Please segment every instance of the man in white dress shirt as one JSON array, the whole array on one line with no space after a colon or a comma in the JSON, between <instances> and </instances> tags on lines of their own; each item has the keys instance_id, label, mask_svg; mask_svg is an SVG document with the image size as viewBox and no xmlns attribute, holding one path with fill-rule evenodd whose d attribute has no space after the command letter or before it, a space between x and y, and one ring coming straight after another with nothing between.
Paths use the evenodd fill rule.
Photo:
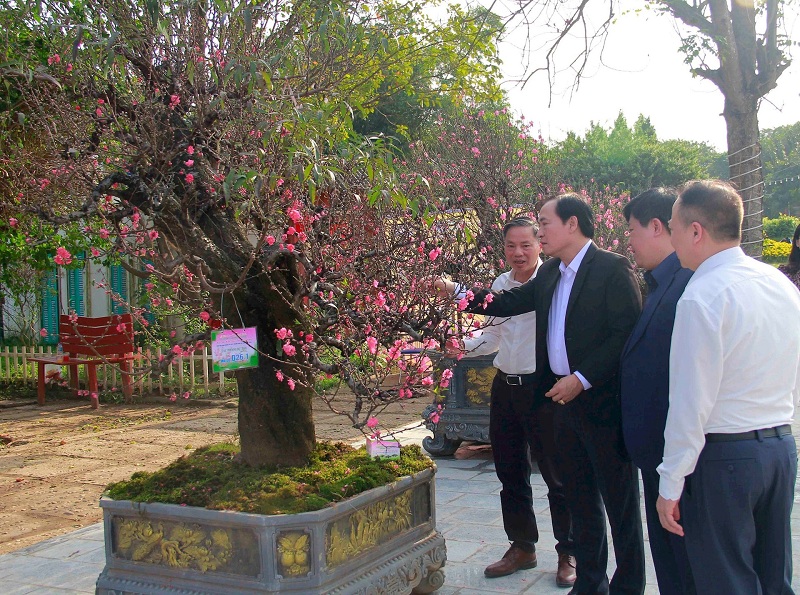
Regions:
<instances>
[{"instance_id":1,"label":"man in white dress shirt","mask_svg":"<svg viewBox=\"0 0 800 595\"><path fill-rule=\"evenodd\" d=\"M531 312L512 317L488 319L479 335L464 340L458 349L449 349L450 356L462 353L467 357L498 353L493 362L498 371L491 388L490 437L497 475L502 484L501 505L505 530L512 545L503 558L484 569L488 578L505 576L519 570L536 566L535 544L539 536L533 506L529 449L548 488L548 497L558 559L556 581L559 587L571 587L576 579L571 534L571 518L566 504L563 486L554 463L553 402L535 398L536 363L535 336L536 312ZM518 287L534 278L541 262L536 223L528 217L517 217L507 222L503 229L505 260L512 267L493 282L492 289L500 291Z\"/></svg>"},{"instance_id":2,"label":"man in white dress shirt","mask_svg":"<svg viewBox=\"0 0 800 595\"><path fill-rule=\"evenodd\" d=\"M658 512L663 528L684 537L698 593L737 595L792 593L791 513L797 467L797 452L791 429L795 403L800 395L800 293L777 269L746 256L740 247L743 210L741 198L729 184L719 181L688 182L675 204L670 222L672 243L683 266L695 272L677 306L670 356L670 390L663 462L658 468L660 478Z\"/></svg>"}]
</instances>

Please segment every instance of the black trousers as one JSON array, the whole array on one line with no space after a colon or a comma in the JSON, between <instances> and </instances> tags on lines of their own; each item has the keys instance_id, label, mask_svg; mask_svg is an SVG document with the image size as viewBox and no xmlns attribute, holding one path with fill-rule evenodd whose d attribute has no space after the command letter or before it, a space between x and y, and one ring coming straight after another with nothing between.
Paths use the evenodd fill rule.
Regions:
<instances>
[{"instance_id":1,"label":"black trousers","mask_svg":"<svg viewBox=\"0 0 800 595\"><path fill-rule=\"evenodd\" d=\"M786 436L727 442L707 442L701 452L694 472L687 477L680 503L687 550L698 593L734 595L792 595L792 554L791 515L797 471L797 452L794 437Z\"/></svg>"},{"instance_id":2,"label":"black trousers","mask_svg":"<svg viewBox=\"0 0 800 595\"><path fill-rule=\"evenodd\" d=\"M645 565L641 515L639 505L638 471L625 453L620 423L599 424L577 402L563 407L556 405L556 418L557 462L562 472L567 501L572 515L577 577L573 592L581 595L610 594L642 595L645 587ZM609 584L607 576L608 549L604 508L610 524L617 568Z\"/></svg>"},{"instance_id":3,"label":"black trousers","mask_svg":"<svg viewBox=\"0 0 800 595\"><path fill-rule=\"evenodd\" d=\"M641 472L644 491L645 508L649 542L657 578L660 595L695 595L696 591L686 548L686 542L684 538L667 531L661 526L656 507L660 477L655 468L642 468Z\"/></svg>"},{"instance_id":4,"label":"black trousers","mask_svg":"<svg viewBox=\"0 0 800 595\"><path fill-rule=\"evenodd\" d=\"M560 474L555 464L554 448L553 405L534 398L535 385L512 386L495 376L491 392L490 437L497 476L502 483L501 502L504 526L509 540L534 544L538 541L539 535L533 505L532 491L530 482L531 458L536 460L542 476L548 488L548 497L557 553L562 554L572 554L574 549L571 533L571 522Z\"/></svg>"}]
</instances>

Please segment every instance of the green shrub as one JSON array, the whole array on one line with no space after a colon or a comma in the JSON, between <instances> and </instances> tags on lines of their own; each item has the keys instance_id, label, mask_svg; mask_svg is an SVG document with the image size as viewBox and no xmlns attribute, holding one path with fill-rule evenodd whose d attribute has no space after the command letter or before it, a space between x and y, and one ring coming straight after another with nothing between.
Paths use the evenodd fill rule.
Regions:
<instances>
[{"instance_id":1,"label":"green shrub","mask_svg":"<svg viewBox=\"0 0 800 595\"><path fill-rule=\"evenodd\" d=\"M782 213L779 217L771 219L766 217L763 220L763 229L765 237L779 242L787 238L791 239L797 226L800 225L800 218L789 216Z\"/></svg>"}]
</instances>

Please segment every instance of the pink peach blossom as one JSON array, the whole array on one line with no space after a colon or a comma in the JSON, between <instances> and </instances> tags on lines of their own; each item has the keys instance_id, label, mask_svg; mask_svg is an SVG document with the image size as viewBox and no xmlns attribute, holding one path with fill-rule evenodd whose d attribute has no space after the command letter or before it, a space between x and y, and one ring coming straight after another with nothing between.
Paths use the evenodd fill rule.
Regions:
<instances>
[{"instance_id":1,"label":"pink peach blossom","mask_svg":"<svg viewBox=\"0 0 800 595\"><path fill-rule=\"evenodd\" d=\"M69 265L72 261L72 256L66 248L60 247L56 250L56 255L54 258L54 262L59 265Z\"/></svg>"}]
</instances>

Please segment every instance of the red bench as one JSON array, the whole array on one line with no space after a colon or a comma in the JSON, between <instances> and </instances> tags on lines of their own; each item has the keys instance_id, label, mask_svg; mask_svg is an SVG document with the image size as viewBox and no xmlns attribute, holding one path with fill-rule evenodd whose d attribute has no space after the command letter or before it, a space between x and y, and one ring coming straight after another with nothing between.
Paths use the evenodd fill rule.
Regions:
<instances>
[{"instance_id":1,"label":"red bench","mask_svg":"<svg viewBox=\"0 0 800 595\"><path fill-rule=\"evenodd\" d=\"M78 366L85 364L88 378L88 388L92 403L92 408L98 408L98 395L97 366L106 363L112 363L120 366L122 373L123 393L127 401L132 395L133 389L132 375L132 363L134 356L133 323L131 314L124 314L104 317L78 317L72 320L68 315L61 315L59 321L59 335L63 350L62 357L56 354L31 357L27 360L38 363L38 404L43 405L45 401L45 365L69 366L70 385L77 397L79 388Z\"/></svg>"}]
</instances>

